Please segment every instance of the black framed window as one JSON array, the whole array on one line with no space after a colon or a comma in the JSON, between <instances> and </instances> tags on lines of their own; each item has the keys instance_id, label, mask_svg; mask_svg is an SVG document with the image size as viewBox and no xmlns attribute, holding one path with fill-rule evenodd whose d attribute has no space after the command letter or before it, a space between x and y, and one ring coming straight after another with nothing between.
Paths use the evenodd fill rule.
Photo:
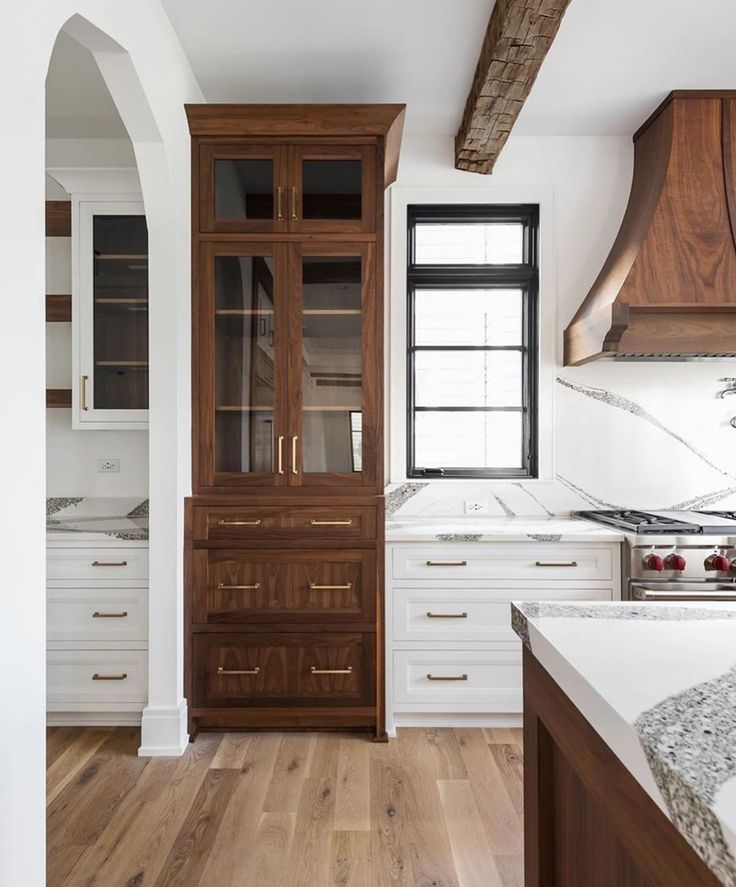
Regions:
<instances>
[{"instance_id":1,"label":"black framed window","mask_svg":"<svg viewBox=\"0 0 736 887\"><path fill-rule=\"evenodd\" d=\"M534 477L537 473L537 409L538 205L414 205L408 207L408 476L413 477Z\"/></svg>"}]
</instances>

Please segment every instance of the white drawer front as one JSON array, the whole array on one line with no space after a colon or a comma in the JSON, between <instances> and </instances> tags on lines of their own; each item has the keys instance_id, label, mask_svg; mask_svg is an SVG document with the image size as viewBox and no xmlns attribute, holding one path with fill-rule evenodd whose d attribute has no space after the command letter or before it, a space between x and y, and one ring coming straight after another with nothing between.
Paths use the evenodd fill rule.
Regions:
<instances>
[{"instance_id":1,"label":"white drawer front","mask_svg":"<svg viewBox=\"0 0 736 887\"><path fill-rule=\"evenodd\" d=\"M47 703L52 704L67 703L72 704L105 703L144 703L147 697L147 653L143 651L47 651Z\"/></svg>"},{"instance_id":2,"label":"white drawer front","mask_svg":"<svg viewBox=\"0 0 736 887\"><path fill-rule=\"evenodd\" d=\"M47 580L80 579L92 579L103 583L108 579L132 579L139 580L148 578L148 550L143 548L105 548L91 549L47 549Z\"/></svg>"},{"instance_id":3,"label":"white drawer front","mask_svg":"<svg viewBox=\"0 0 736 887\"><path fill-rule=\"evenodd\" d=\"M426 705L429 711L436 706L452 706L453 710L479 712L490 711L521 712L522 674L520 644L518 649L488 652L446 651L395 651L393 655L394 675L394 700L396 704Z\"/></svg>"},{"instance_id":4,"label":"white drawer front","mask_svg":"<svg viewBox=\"0 0 736 887\"><path fill-rule=\"evenodd\" d=\"M148 634L148 614L147 601L148 593L146 588L47 588L47 641L146 641Z\"/></svg>"},{"instance_id":5,"label":"white drawer front","mask_svg":"<svg viewBox=\"0 0 736 887\"><path fill-rule=\"evenodd\" d=\"M607 601L613 599L613 588L542 588L526 589L501 587L489 589L413 588L398 587L392 589L393 637L395 641L436 641L513 642L519 640L510 625L510 602L514 600L534 600Z\"/></svg>"},{"instance_id":6,"label":"white drawer front","mask_svg":"<svg viewBox=\"0 0 736 887\"><path fill-rule=\"evenodd\" d=\"M586 548L574 546L480 543L474 545L406 547L394 546L393 551L392 575L396 579L451 580L476 579L531 579L543 581L576 580L609 580L613 578L613 564L612 549L603 547Z\"/></svg>"}]
</instances>

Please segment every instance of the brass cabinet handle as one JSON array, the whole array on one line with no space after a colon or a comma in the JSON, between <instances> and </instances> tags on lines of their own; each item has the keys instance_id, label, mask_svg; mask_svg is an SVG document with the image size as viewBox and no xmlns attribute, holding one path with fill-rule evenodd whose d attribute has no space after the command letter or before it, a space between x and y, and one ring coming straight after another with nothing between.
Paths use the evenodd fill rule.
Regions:
<instances>
[{"instance_id":1,"label":"brass cabinet handle","mask_svg":"<svg viewBox=\"0 0 736 887\"><path fill-rule=\"evenodd\" d=\"M427 560L426 563L427 566L467 566L467 560L457 561L437 561Z\"/></svg>"},{"instance_id":2,"label":"brass cabinet handle","mask_svg":"<svg viewBox=\"0 0 736 887\"><path fill-rule=\"evenodd\" d=\"M221 519L217 521L217 526L257 526L261 524L261 519L251 520L233 520Z\"/></svg>"},{"instance_id":3,"label":"brass cabinet handle","mask_svg":"<svg viewBox=\"0 0 736 887\"><path fill-rule=\"evenodd\" d=\"M557 562L552 562L536 561L534 566L541 567L577 567L578 565L577 561Z\"/></svg>"},{"instance_id":4,"label":"brass cabinet handle","mask_svg":"<svg viewBox=\"0 0 736 887\"><path fill-rule=\"evenodd\" d=\"M121 612L117 613L110 613L95 611L92 615L93 618L124 618L128 616L128 612L126 611Z\"/></svg>"},{"instance_id":5,"label":"brass cabinet handle","mask_svg":"<svg viewBox=\"0 0 736 887\"><path fill-rule=\"evenodd\" d=\"M309 521L311 526L348 526L352 525L352 519L338 520L321 520L313 519Z\"/></svg>"},{"instance_id":6,"label":"brass cabinet handle","mask_svg":"<svg viewBox=\"0 0 736 887\"><path fill-rule=\"evenodd\" d=\"M89 375L81 375L81 407L83 411L88 411L88 387Z\"/></svg>"},{"instance_id":7,"label":"brass cabinet handle","mask_svg":"<svg viewBox=\"0 0 736 887\"><path fill-rule=\"evenodd\" d=\"M282 199L283 189L280 185L277 189L277 220L282 222L283 218L283 214Z\"/></svg>"},{"instance_id":8,"label":"brass cabinet handle","mask_svg":"<svg viewBox=\"0 0 736 887\"><path fill-rule=\"evenodd\" d=\"M313 665L310 669L311 674L316 675L332 675L351 674L353 669L349 667L342 669L320 669L314 666Z\"/></svg>"},{"instance_id":9,"label":"brass cabinet handle","mask_svg":"<svg viewBox=\"0 0 736 887\"><path fill-rule=\"evenodd\" d=\"M127 561L111 562L102 562L95 560L90 564L94 567L125 567L129 564Z\"/></svg>"},{"instance_id":10,"label":"brass cabinet handle","mask_svg":"<svg viewBox=\"0 0 736 887\"><path fill-rule=\"evenodd\" d=\"M298 475L297 460L297 448L298 436L292 436L292 475Z\"/></svg>"},{"instance_id":11,"label":"brass cabinet handle","mask_svg":"<svg viewBox=\"0 0 736 887\"><path fill-rule=\"evenodd\" d=\"M246 585L228 585L220 582L217 586L218 590L253 590L258 589L262 586L258 581L257 583Z\"/></svg>"},{"instance_id":12,"label":"brass cabinet handle","mask_svg":"<svg viewBox=\"0 0 736 887\"><path fill-rule=\"evenodd\" d=\"M260 667L255 667L252 669L225 669L222 667L218 667L217 672L218 675L258 675L260 671Z\"/></svg>"},{"instance_id":13,"label":"brass cabinet handle","mask_svg":"<svg viewBox=\"0 0 736 887\"><path fill-rule=\"evenodd\" d=\"M278 438L278 475L284 475L283 454L283 450L284 436L280 435Z\"/></svg>"},{"instance_id":14,"label":"brass cabinet handle","mask_svg":"<svg viewBox=\"0 0 736 887\"><path fill-rule=\"evenodd\" d=\"M92 680L99 681L121 681L127 679L128 675L127 673L123 673L119 675L103 675L96 673L92 676Z\"/></svg>"},{"instance_id":15,"label":"brass cabinet handle","mask_svg":"<svg viewBox=\"0 0 736 887\"><path fill-rule=\"evenodd\" d=\"M291 191L292 197L292 208L291 217L292 221L296 221L298 218L297 212L298 192L296 187L292 187Z\"/></svg>"},{"instance_id":16,"label":"brass cabinet handle","mask_svg":"<svg viewBox=\"0 0 736 887\"><path fill-rule=\"evenodd\" d=\"M465 674L453 676L439 676L428 673L426 678L431 681L467 681L469 675Z\"/></svg>"},{"instance_id":17,"label":"brass cabinet handle","mask_svg":"<svg viewBox=\"0 0 736 887\"><path fill-rule=\"evenodd\" d=\"M309 583L309 588L312 590L350 590L352 587L352 583L348 583L339 585L318 585L313 583Z\"/></svg>"},{"instance_id":18,"label":"brass cabinet handle","mask_svg":"<svg viewBox=\"0 0 736 887\"><path fill-rule=\"evenodd\" d=\"M454 613L434 613L429 611L425 614L429 618L440 618L444 619L463 618L468 618L468 612Z\"/></svg>"}]
</instances>

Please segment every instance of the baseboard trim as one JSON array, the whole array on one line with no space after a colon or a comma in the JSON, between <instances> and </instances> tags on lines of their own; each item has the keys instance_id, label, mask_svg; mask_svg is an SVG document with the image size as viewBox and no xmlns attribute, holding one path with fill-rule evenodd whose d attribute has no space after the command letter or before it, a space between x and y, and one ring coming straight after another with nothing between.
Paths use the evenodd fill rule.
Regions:
<instances>
[{"instance_id":1,"label":"baseboard trim","mask_svg":"<svg viewBox=\"0 0 736 887\"><path fill-rule=\"evenodd\" d=\"M141 727L141 712L60 712L48 711L46 721L48 727L67 726L99 726L103 727L130 726Z\"/></svg>"},{"instance_id":2,"label":"baseboard trim","mask_svg":"<svg viewBox=\"0 0 736 887\"><path fill-rule=\"evenodd\" d=\"M138 751L138 756L181 756L187 748L189 741L187 729L187 705L186 700L182 700L177 707L169 708L156 708L148 706L143 710L141 725L141 745Z\"/></svg>"},{"instance_id":3,"label":"baseboard trim","mask_svg":"<svg viewBox=\"0 0 736 887\"><path fill-rule=\"evenodd\" d=\"M391 727L388 731L390 737L396 737L396 728L405 727L419 727L426 728L439 727L476 728L480 727L499 728L520 728L522 724L522 715L518 714L490 713L437 713L406 712L393 714Z\"/></svg>"}]
</instances>

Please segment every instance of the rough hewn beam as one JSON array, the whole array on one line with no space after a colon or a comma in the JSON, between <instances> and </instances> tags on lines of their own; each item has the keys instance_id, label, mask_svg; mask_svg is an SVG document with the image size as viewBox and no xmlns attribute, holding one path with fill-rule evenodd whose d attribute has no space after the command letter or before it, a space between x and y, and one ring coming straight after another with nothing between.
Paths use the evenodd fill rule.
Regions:
<instances>
[{"instance_id":1,"label":"rough hewn beam","mask_svg":"<svg viewBox=\"0 0 736 887\"><path fill-rule=\"evenodd\" d=\"M490 173L530 91L555 36L570 0L496 0L483 43L472 86L467 100L462 123L456 137L455 148L456 168L485 174Z\"/></svg>"}]
</instances>

